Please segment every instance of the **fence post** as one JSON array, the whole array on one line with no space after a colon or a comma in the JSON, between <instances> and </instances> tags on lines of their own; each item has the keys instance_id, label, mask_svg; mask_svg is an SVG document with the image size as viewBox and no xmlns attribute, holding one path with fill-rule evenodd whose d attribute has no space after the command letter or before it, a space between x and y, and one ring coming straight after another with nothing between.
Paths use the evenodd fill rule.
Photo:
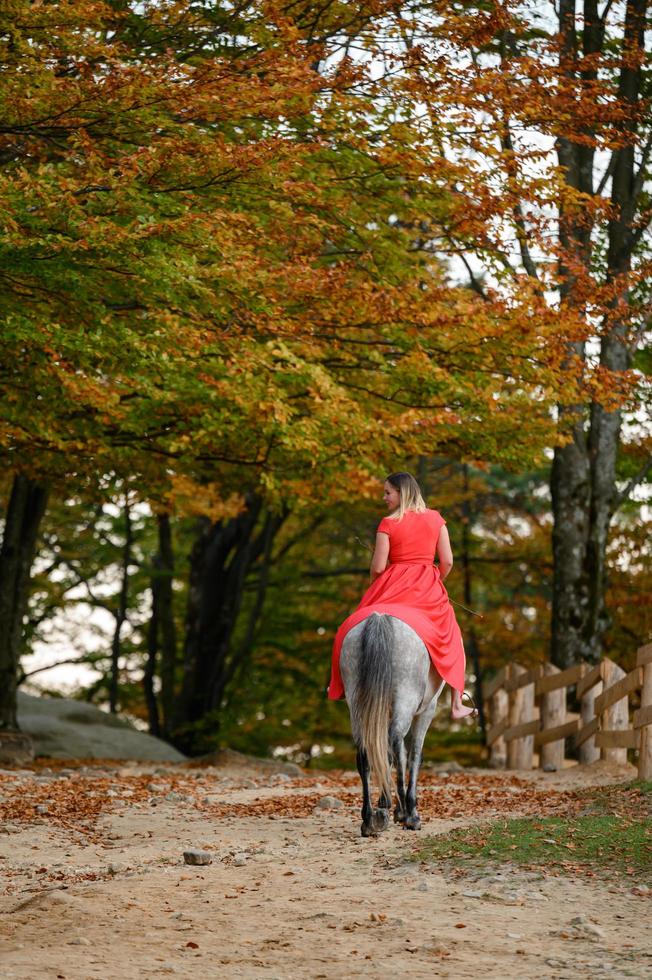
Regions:
<instances>
[{"instance_id":1,"label":"fence post","mask_svg":"<svg viewBox=\"0 0 652 980\"><path fill-rule=\"evenodd\" d=\"M492 724L504 718L508 714L509 706L509 698L507 693L502 687L494 692L490 700ZM501 734L491 745L489 763L492 768L501 769L505 769L507 758L507 744Z\"/></svg>"},{"instance_id":2,"label":"fence post","mask_svg":"<svg viewBox=\"0 0 652 980\"><path fill-rule=\"evenodd\" d=\"M552 691L546 692L541 695L541 727L542 731L563 725L566 720L566 688L559 688ZM563 738L558 740L542 744L540 748L540 767L547 771L556 771L563 768L565 741ZM561 672L558 667L546 662L543 666L543 675L547 676Z\"/></svg>"},{"instance_id":3,"label":"fence post","mask_svg":"<svg viewBox=\"0 0 652 980\"><path fill-rule=\"evenodd\" d=\"M601 720L601 729L605 731L627 730L629 726L629 699L627 694L604 711ZM603 667L604 691L626 676L626 672L618 665L609 659L604 657ZM627 765L627 748L603 748L601 752L604 760L620 765Z\"/></svg>"},{"instance_id":4,"label":"fence post","mask_svg":"<svg viewBox=\"0 0 652 980\"><path fill-rule=\"evenodd\" d=\"M634 720L634 728L638 727L640 721L640 735L638 769L638 777L642 780L652 780L652 643L638 650L636 665L643 668L643 683L641 693L641 706L640 711L636 713Z\"/></svg>"},{"instance_id":5,"label":"fence post","mask_svg":"<svg viewBox=\"0 0 652 980\"><path fill-rule=\"evenodd\" d=\"M585 692L581 699L581 719L583 727L589 724L595 717L595 710L594 706L596 698L603 692L603 682L600 681ZM601 751L595 744L595 736L593 735L581 744L579 748L579 763L588 765L599 760L601 755Z\"/></svg>"},{"instance_id":6,"label":"fence post","mask_svg":"<svg viewBox=\"0 0 652 980\"><path fill-rule=\"evenodd\" d=\"M509 701L509 723L510 727L531 722L535 719L535 685L533 681L528 684L510 691L508 695ZM507 740L507 769L531 769L533 765L534 734ZM510 679L514 679L526 672L525 668L515 662L512 666Z\"/></svg>"}]
</instances>

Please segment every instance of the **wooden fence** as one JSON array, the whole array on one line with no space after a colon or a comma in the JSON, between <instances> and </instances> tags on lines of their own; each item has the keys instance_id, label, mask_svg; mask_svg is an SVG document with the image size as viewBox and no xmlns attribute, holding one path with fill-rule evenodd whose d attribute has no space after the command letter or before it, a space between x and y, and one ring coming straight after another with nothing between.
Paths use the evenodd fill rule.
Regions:
<instances>
[{"instance_id":1,"label":"wooden fence","mask_svg":"<svg viewBox=\"0 0 652 980\"><path fill-rule=\"evenodd\" d=\"M638 649L635 668L628 674L607 657L594 667L582 662L563 671L548 663L528 670L516 663L505 666L484 687L485 708L488 723L486 739L490 754L490 764L496 768L533 769L536 749L540 768L550 771L563 768L567 742L577 753L580 763L590 763L602 758L620 764L626 763L628 749L638 750L638 778L652 780L652 643ZM581 709L574 713L567 710L567 697L569 688L575 688L575 705Z\"/></svg>"}]
</instances>

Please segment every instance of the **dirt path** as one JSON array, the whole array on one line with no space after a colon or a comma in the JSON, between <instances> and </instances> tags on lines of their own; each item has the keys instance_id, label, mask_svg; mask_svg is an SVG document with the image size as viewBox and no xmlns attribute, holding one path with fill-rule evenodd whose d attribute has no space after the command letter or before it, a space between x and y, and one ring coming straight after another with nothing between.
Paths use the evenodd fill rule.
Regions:
<instances>
[{"instance_id":1,"label":"dirt path","mask_svg":"<svg viewBox=\"0 0 652 980\"><path fill-rule=\"evenodd\" d=\"M378 840L359 839L358 794L355 776L296 778L206 770L139 768L0 774L0 801L6 820L0 838L0 974L1 978L92 980L163 977L328 978L396 976L470 978L611 978L652 976L652 950L649 894L632 880L615 884L588 877L549 877L504 866L479 874L437 870L410 860L421 838L394 828ZM497 815L577 811L578 775L513 777L506 774L467 772L426 777L423 795L424 833L435 833ZM202 867L184 866L181 852L190 846L211 851L212 864ZM614 780L615 773L596 771L580 776L583 784ZM339 799L341 807L318 809L325 795Z\"/></svg>"}]
</instances>

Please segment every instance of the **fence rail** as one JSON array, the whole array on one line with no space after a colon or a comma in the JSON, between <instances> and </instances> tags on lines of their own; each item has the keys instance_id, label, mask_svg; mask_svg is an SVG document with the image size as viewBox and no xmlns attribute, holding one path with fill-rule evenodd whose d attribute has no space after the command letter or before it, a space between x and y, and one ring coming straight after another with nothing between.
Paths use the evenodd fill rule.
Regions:
<instances>
[{"instance_id":1,"label":"fence rail","mask_svg":"<svg viewBox=\"0 0 652 980\"><path fill-rule=\"evenodd\" d=\"M505 666L484 686L485 712L489 720L486 737L491 763L495 768L532 769L538 750L538 765L544 769L553 770L563 768L567 741L576 750L581 763L591 763L601 758L621 764L627 762L627 750L638 751L638 778L652 780L652 643L637 650L636 667L628 673L607 657L594 667L582 662L563 671L548 662L528 670L516 662ZM575 699L581 708L577 714L568 710L568 691L575 688Z\"/></svg>"}]
</instances>

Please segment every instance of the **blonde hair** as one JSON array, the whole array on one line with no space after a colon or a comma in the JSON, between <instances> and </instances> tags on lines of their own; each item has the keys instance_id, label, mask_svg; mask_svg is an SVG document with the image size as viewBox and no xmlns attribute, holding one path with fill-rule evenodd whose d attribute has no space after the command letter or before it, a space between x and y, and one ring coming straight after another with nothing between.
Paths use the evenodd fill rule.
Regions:
<instances>
[{"instance_id":1,"label":"blonde hair","mask_svg":"<svg viewBox=\"0 0 652 980\"><path fill-rule=\"evenodd\" d=\"M399 504L397 511L388 516L392 518L400 521L407 511L424 512L427 507L418 483L412 475L406 472L398 472L390 475L385 478L385 482L390 483L392 487L398 491L400 495Z\"/></svg>"}]
</instances>

